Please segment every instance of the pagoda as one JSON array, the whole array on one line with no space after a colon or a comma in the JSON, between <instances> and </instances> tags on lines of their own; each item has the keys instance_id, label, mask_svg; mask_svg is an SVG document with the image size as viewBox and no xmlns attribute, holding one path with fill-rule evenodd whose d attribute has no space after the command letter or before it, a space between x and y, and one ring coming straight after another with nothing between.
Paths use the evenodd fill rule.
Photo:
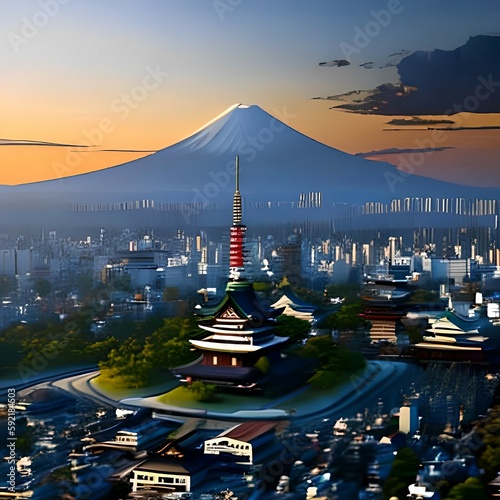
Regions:
<instances>
[{"instance_id":1,"label":"pagoda","mask_svg":"<svg viewBox=\"0 0 500 500\"><path fill-rule=\"evenodd\" d=\"M239 189L239 157L236 157L236 186L233 202L233 223L230 229L230 270L224 298L215 306L203 305L196 314L199 327L208 334L200 340L191 339L190 344L201 354L196 363L174 369L174 373L188 383L197 380L216 384L221 387L233 387L243 389L258 389L266 368L279 362L281 350L289 339L275 335L276 318L282 313L284 308L276 309L264 307L260 302L253 288L253 283L245 278L244 266L245 256L245 238L246 226L242 224L242 201Z\"/></svg>"}]
</instances>

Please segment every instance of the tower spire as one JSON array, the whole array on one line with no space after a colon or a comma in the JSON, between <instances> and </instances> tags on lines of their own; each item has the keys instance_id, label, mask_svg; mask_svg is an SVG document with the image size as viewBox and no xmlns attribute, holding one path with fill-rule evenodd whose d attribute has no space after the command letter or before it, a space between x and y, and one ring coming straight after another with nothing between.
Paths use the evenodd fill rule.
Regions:
<instances>
[{"instance_id":1,"label":"tower spire","mask_svg":"<svg viewBox=\"0 0 500 500\"><path fill-rule=\"evenodd\" d=\"M233 216L232 225L230 231L230 272L229 277L231 281L237 281L242 279L241 275L244 270L244 247L246 227L245 225L241 224L242 218L242 204L241 195L239 189L239 157L236 155L236 178L235 191L233 199Z\"/></svg>"},{"instance_id":2,"label":"tower spire","mask_svg":"<svg viewBox=\"0 0 500 500\"><path fill-rule=\"evenodd\" d=\"M233 226L241 224L242 216L242 208L241 195L239 189L239 156L236 156L236 180L235 191L233 199Z\"/></svg>"}]
</instances>

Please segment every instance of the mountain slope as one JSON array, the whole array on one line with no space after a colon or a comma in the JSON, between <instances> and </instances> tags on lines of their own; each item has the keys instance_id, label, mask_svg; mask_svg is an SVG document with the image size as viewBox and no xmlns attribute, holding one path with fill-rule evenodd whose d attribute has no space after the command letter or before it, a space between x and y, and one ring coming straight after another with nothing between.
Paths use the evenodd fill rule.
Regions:
<instances>
[{"instance_id":1,"label":"mountain slope","mask_svg":"<svg viewBox=\"0 0 500 500\"><path fill-rule=\"evenodd\" d=\"M1 193L12 194L30 193L38 198L50 193L52 202L58 199L82 202L108 202L124 199L125 195L162 201L214 201L226 202L226 196L219 200L221 193L231 193L234 185L234 156L240 155L242 192L249 200L296 201L300 192L321 191L324 201L354 202L383 201L406 196L442 197L449 196L488 196L499 191L465 187L398 172L393 165L368 160L339 151L303 135L256 106L235 105L186 139L146 157L107 169L60 179L3 188Z\"/></svg>"}]
</instances>

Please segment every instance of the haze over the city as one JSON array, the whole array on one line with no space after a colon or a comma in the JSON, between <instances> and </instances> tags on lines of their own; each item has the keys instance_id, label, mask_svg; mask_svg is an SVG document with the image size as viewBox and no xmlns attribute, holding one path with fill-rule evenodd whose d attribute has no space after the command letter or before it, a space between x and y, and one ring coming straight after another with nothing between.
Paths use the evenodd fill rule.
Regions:
<instances>
[{"instance_id":1,"label":"haze over the city","mask_svg":"<svg viewBox=\"0 0 500 500\"><path fill-rule=\"evenodd\" d=\"M414 2L406 0L341 2L265 1L224 0L208 2L193 2L148 0L140 2L118 1L38 0L2 2L0 54L4 71L0 86L2 113L0 120L0 184L18 184L75 175L119 164L144 156L182 140L235 103L256 104L294 128L319 141L352 154L359 153L400 166L408 158L417 174L473 186L500 186L496 156L500 134L500 72L497 54L500 5L495 1L463 2ZM438 136L428 128L445 128ZM344 110L329 108L344 105Z\"/></svg>"}]
</instances>

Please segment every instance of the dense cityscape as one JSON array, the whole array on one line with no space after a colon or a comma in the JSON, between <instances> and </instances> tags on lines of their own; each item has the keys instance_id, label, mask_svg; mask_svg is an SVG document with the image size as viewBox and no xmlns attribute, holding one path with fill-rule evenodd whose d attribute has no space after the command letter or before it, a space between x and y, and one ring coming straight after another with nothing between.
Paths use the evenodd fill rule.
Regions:
<instances>
[{"instance_id":1,"label":"dense cityscape","mask_svg":"<svg viewBox=\"0 0 500 500\"><path fill-rule=\"evenodd\" d=\"M500 497L500 174L497 163L500 134L500 3L491 0L422 2L399 0L282 0L144 1L18 0L0 6L0 57L2 61L0 151L0 500L479 500Z\"/></svg>"},{"instance_id":2,"label":"dense cityscape","mask_svg":"<svg viewBox=\"0 0 500 500\"><path fill-rule=\"evenodd\" d=\"M237 180L231 229L184 227L169 235L163 228L132 229L100 228L96 235L77 240L44 226L38 234L2 235L2 345L5 353L2 370L7 379L5 417L16 416L7 430L17 436L4 451L7 482L4 491L17 498L369 498L407 497L452 498L462 490L477 499L498 491L493 433L498 392L500 279L496 227L465 227L336 231L333 225L304 222L248 231L242 223L243 204ZM250 318L250 354L233 331ZM194 318L211 335L203 339L195 330ZM204 353L197 362L192 350Z\"/></svg>"}]
</instances>

